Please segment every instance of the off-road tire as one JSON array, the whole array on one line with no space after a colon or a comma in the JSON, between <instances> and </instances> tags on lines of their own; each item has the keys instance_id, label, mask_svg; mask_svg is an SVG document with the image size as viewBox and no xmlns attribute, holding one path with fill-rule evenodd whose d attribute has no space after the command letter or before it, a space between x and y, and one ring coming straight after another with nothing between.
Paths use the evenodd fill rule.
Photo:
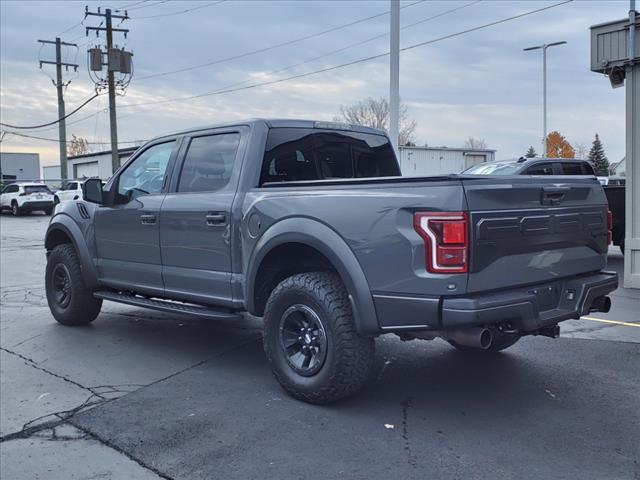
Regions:
<instances>
[{"instance_id":1,"label":"off-road tire","mask_svg":"<svg viewBox=\"0 0 640 480\"><path fill-rule=\"evenodd\" d=\"M315 404L326 404L350 396L362 387L369 378L374 358L374 339L357 334L348 294L340 278L333 272L310 272L291 276L284 280L272 291L266 306L264 318L264 350L277 380L285 390L296 399ZM300 304L312 309L320 319L326 337L326 356L319 370L310 376L301 375L291 367L281 341L280 326L283 315L291 306Z\"/></svg>"},{"instance_id":2,"label":"off-road tire","mask_svg":"<svg viewBox=\"0 0 640 480\"><path fill-rule=\"evenodd\" d=\"M102 300L94 297L92 292L86 288L82 274L81 265L75 250L71 244L65 243L56 246L50 253L47 260L45 283L47 300L51 312L56 320L64 326L77 326L90 324L98 315L102 305ZM54 282L54 274L58 269L68 275L68 299L61 304L56 295L56 288Z\"/></svg>"},{"instance_id":3,"label":"off-road tire","mask_svg":"<svg viewBox=\"0 0 640 480\"><path fill-rule=\"evenodd\" d=\"M458 344L451 340L447 340L451 345L460 351L467 353L490 354L494 354L506 349L518 342L521 337L517 335L509 335L498 332L494 332L494 337L492 343L488 349L477 348Z\"/></svg>"},{"instance_id":4,"label":"off-road tire","mask_svg":"<svg viewBox=\"0 0 640 480\"><path fill-rule=\"evenodd\" d=\"M20 216L24 213L22 211L15 200L11 202L11 212L13 216L18 217L16 216Z\"/></svg>"}]
</instances>

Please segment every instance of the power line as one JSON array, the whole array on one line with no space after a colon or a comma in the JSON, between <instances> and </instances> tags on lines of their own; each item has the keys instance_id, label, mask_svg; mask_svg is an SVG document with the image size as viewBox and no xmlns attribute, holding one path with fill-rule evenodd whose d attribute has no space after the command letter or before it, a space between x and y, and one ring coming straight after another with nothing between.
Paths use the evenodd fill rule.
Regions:
<instances>
[{"instance_id":1,"label":"power line","mask_svg":"<svg viewBox=\"0 0 640 480\"><path fill-rule=\"evenodd\" d=\"M178 15L188 13L197 10L217 5L225 2L227 0L217 0L217 1L180 11L171 12L160 14L152 15L137 17L131 17L132 20L145 19L149 19L163 17Z\"/></svg>"},{"instance_id":2,"label":"power line","mask_svg":"<svg viewBox=\"0 0 640 480\"><path fill-rule=\"evenodd\" d=\"M136 81L175 74L202 68L250 56L259 53L263 53L278 48L321 36L330 33L383 16L388 15L390 11L387 11L363 18L325 30L270 46L236 55L208 62L170 71L162 72L140 77ZM427 0L420 0L401 7L404 9L422 3Z\"/></svg>"},{"instance_id":3,"label":"power line","mask_svg":"<svg viewBox=\"0 0 640 480\"><path fill-rule=\"evenodd\" d=\"M175 102L223 94L276 84L292 80L327 72L385 57L390 53L386 52L344 63L279 79L256 83L242 87L218 90L211 92L176 98L133 104L120 105L124 108ZM486 28L531 15L563 5L571 2L574 0L564 0L564 1L519 14L475 27L464 30L401 48L400 51L406 51L431 44Z\"/></svg>"},{"instance_id":4,"label":"power line","mask_svg":"<svg viewBox=\"0 0 640 480\"><path fill-rule=\"evenodd\" d=\"M370 42L388 36L390 32L386 32L340 48L323 54L304 61L300 62L267 72L265 75L272 75L293 69L294 68L340 53L347 50ZM454 12L471 6L481 2L483 0L475 0L471 2L439 13L409 24L401 27L400 30L404 30L427 22L441 17ZM252 79L248 79L243 81L234 83L221 88L222 89L226 89L231 88L251 82Z\"/></svg>"},{"instance_id":5,"label":"power line","mask_svg":"<svg viewBox=\"0 0 640 480\"><path fill-rule=\"evenodd\" d=\"M64 120L77 112L97 97L98 97L98 92L91 97L86 100L79 106L75 109L69 113L51 122L43 124L32 126L21 126L8 124L0 122L0 126L15 129L28 129L28 130L41 128L56 124Z\"/></svg>"},{"instance_id":6,"label":"power line","mask_svg":"<svg viewBox=\"0 0 640 480\"><path fill-rule=\"evenodd\" d=\"M61 142L60 140L56 139L25 134L17 132L3 131L3 134L7 134L21 137L46 141L58 143L63 143L70 144L72 141ZM141 139L140 140L124 141L119 142L119 144L130 144L143 143L148 140ZM98 145L110 145L110 142L105 142L87 141L87 144Z\"/></svg>"}]
</instances>

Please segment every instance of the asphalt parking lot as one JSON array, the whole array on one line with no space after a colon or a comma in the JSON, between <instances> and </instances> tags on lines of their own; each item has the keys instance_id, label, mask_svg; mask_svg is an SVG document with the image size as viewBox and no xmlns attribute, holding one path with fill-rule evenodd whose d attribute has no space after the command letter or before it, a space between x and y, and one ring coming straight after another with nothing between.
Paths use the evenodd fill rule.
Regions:
<instances>
[{"instance_id":1,"label":"asphalt parking lot","mask_svg":"<svg viewBox=\"0 0 640 480\"><path fill-rule=\"evenodd\" d=\"M100 316L90 327L66 328L56 324L45 303L43 274L45 262L43 237L49 218L38 214L20 218L3 215L0 221L0 378L0 476L4 479L183 479L416 478L504 479L520 478L569 479L640 479L640 291L620 288L612 296L612 312L564 322L560 340L529 336L501 355L480 359L459 353L441 341L402 342L392 335L377 339L377 370L368 387L354 398L322 408L294 401L285 395L272 376L262 353L259 320L213 323L106 303ZM622 256L617 248L611 248L610 267L622 273Z\"/></svg>"}]
</instances>

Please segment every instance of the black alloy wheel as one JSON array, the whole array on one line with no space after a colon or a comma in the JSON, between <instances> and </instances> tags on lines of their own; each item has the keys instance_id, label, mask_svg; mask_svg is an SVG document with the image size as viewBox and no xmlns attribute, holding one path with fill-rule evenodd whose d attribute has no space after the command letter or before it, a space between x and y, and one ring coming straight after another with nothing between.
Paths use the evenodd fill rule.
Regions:
<instances>
[{"instance_id":1,"label":"black alloy wheel","mask_svg":"<svg viewBox=\"0 0 640 480\"><path fill-rule=\"evenodd\" d=\"M327 339L322 321L316 312L308 306L301 304L294 304L284 312L280 320L279 330L280 334L280 345L290 367L297 373L303 376L311 376L317 373L323 366L327 355Z\"/></svg>"}]
</instances>

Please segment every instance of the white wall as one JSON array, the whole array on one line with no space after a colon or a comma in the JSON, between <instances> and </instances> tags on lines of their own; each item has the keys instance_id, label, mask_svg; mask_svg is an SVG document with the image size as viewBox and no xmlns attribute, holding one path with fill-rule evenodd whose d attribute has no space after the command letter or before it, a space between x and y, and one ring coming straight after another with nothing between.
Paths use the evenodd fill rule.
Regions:
<instances>
[{"instance_id":1,"label":"white wall","mask_svg":"<svg viewBox=\"0 0 640 480\"><path fill-rule=\"evenodd\" d=\"M426 176L459 173L473 164L477 162L479 155L485 161L489 162L495 160L495 152L484 150L470 150L439 148L409 147L400 147L400 165L403 176Z\"/></svg>"},{"instance_id":2,"label":"white wall","mask_svg":"<svg viewBox=\"0 0 640 480\"><path fill-rule=\"evenodd\" d=\"M38 153L20 153L0 152L0 170L2 175L16 176L16 180L38 180L40 177L40 162Z\"/></svg>"}]
</instances>

